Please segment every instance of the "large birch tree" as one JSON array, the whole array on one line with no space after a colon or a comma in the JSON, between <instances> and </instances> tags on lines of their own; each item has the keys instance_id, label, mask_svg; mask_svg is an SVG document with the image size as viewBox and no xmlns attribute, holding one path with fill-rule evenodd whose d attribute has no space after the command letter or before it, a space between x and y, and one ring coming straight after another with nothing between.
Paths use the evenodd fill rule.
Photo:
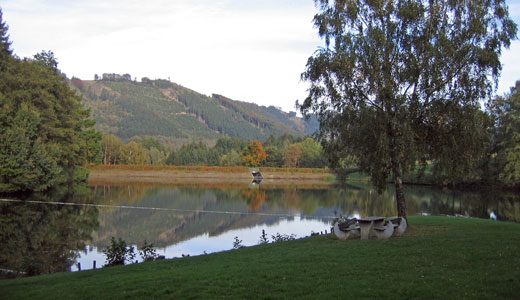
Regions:
<instances>
[{"instance_id":1,"label":"large birch tree","mask_svg":"<svg viewBox=\"0 0 520 300\"><path fill-rule=\"evenodd\" d=\"M395 183L398 216L406 216L406 205L402 182L403 174L432 162L444 175L454 177L470 170L484 145L484 123L480 102L493 96L501 70L500 55L503 47L509 47L511 39L516 37L517 27L509 16L505 0L483 0L461 1L432 0L428 1L403 0L315 0L319 11L315 16L314 23L326 44L325 48L318 49L309 60L302 78L311 83L308 96L299 106L302 113L317 113L320 121L320 135L325 149L330 155L333 168L341 169L343 159L354 157L362 170L370 175L374 184L382 191L390 178Z\"/></svg>"}]
</instances>

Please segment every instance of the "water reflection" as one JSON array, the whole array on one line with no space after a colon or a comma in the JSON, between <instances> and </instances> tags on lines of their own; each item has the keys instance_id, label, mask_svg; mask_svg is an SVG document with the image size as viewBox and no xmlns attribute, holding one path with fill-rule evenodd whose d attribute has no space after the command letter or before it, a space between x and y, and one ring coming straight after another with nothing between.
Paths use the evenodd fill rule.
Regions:
<instances>
[{"instance_id":1,"label":"water reflection","mask_svg":"<svg viewBox=\"0 0 520 300\"><path fill-rule=\"evenodd\" d=\"M78 250L85 249L85 244L90 238L91 233L98 228L98 210L94 207L59 205L48 205L5 202L0 202L0 267L5 270L10 270L16 273L31 275L45 274L61 271L69 271L78 256ZM63 201L88 202L89 194L75 194L68 191L59 191L53 194L33 195L25 200L34 201Z\"/></svg>"},{"instance_id":2,"label":"water reflection","mask_svg":"<svg viewBox=\"0 0 520 300\"><path fill-rule=\"evenodd\" d=\"M95 193L102 195L101 203L109 203L115 207L100 210L99 217L100 229L93 234L93 244L97 247L105 247L112 236L120 237L129 243L140 245L145 239L159 247L163 247L193 238L200 235L217 236L231 230L253 227L259 225L269 226L279 222L281 217L300 216L308 216L319 219L320 216L333 216L333 206L326 210L317 209L327 205L320 204L320 198L312 195L305 197L302 202L296 190L267 190L256 188L213 188L169 187L114 187L107 186L94 188ZM331 220L327 218L321 218L324 226ZM121 208L115 206L132 206L140 209ZM126 195L130 201L125 199L122 194ZM162 208L157 210L151 208Z\"/></svg>"},{"instance_id":3,"label":"water reflection","mask_svg":"<svg viewBox=\"0 0 520 300\"><path fill-rule=\"evenodd\" d=\"M331 219L338 215L362 217L371 216L396 216L396 205L392 186L380 195L368 185L359 184L337 187L315 184L266 184L265 180L260 184L243 183L237 184L222 184L206 183L202 186L194 183L169 186L145 185L96 185L83 192L31 196L30 201L72 201L79 204L85 203L98 206L75 206L48 204L0 202L0 268L23 271L32 274L39 274L74 269L75 260L81 262L83 269L91 268L95 259L100 267L104 262L102 251L109 243L111 237L121 238L131 245L140 247L145 240L154 244L160 254L170 258L186 254L195 255L231 249L234 236L238 236L246 246L257 244L262 230L265 229L269 236L277 234L295 234L299 237L330 229ZM458 191L420 186L406 186L405 191L409 215L431 214L436 215L460 215L487 218L493 213L498 220L520 221L520 201L515 193L489 191L485 192Z\"/></svg>"},{"instance_id":4,"label":"water reflection","mask_svg":"<svg viewBox=\"0 0 520 300\"><path fill-rule=\"evenodd\" d=\"M411 215L418 214L422 212L428 213L434 215L458 215L481 218L490 218L492 212L496 220L507 221L520 222L520 196L514 192L490 190L478 191L466 191L445 189L426 187L407 187L405 190L407 198L407 205Z\"/></svg>"},{"instance_id":5,"label":"water reflection","mask_svg":"<svg viewBox=\"0 0 520 300\"><path fill-rule=\"evenodd\" d=\"M244 229L256 238L260 235L251 228L275 228L280 222L280 216L297 216L299 221L289 218L291 223L302 223L302 220L315 220L320 222L321 226L302 226L308 235L311 231L320 231L328 228L331 220L335 215L362 216L396 216L396 205L392 186L380 195L369 186L360 184L340 187L265 186L261 185L205 187L201 188L192 186L95 186L94 191L99 194L102 203L109 203L113 205L126 205L144 208L161 208L167 211L118 208L102 209L99 216L100 228L93 235L93 245L101 249L107 245L112 236L121 237L128 242L139 246L145 240L153 242L157 247L164 248L200 237L217 237L229 232ZM518 207L518 202L512 198L508 201L503 198L488 198L498 193L477 193L454 191L418 186L407 186L406 191L408 211L410 215L433 214L463 215L488 218L491 211L495 211L499 220L518 220L518 210L508 210L508 206ZM229 249L231 242L227 241Z\"/></svg>"}]
</instances>

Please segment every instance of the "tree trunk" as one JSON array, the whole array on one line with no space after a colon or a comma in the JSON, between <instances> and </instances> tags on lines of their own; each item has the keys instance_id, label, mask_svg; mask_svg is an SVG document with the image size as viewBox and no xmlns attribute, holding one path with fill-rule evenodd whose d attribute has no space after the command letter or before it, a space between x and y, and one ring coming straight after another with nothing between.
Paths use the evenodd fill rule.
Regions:
<instances>
[{"instance_id":1,"label":"tree trunk","mask_svg":"<svg viewBox=\"0 0 520 300\"><path fill-rule=\"evenodd\" d=\"M402 171L401 167L402 155L399 155L397 152L394 139L392 139L391 149L392 163L391 161L392 167L392 173L395 186L395 192L397 207L397 212L399 217L404 217L408 222L407 218L405 197L403 188L402 179ZM393 136L393 131L390 131L390 136Z\"/></svg>"},{"instance_id":2,"label":"tree trunk","mask_svg":"<svg viewBox=\"0 0 520 300\"><path fill-rule=\"evenodd\" d=\"M402 180L400 176L395 176L394 180L396 196L397 208L398 216L406 218L407 217L406 210L406 205L404 193L402 184Z\"/></svg>"},{"instance_id":3,"label":"tree trunk","mask_svg":"<svg viewBox=\"0 0 520 300\"><path fill-rule=\"evenodd\" d=\"M104 157L103 158L103 164L106 165L107 163L107 146L105 145L103 153Z\"/></svg>"}]
</instances>

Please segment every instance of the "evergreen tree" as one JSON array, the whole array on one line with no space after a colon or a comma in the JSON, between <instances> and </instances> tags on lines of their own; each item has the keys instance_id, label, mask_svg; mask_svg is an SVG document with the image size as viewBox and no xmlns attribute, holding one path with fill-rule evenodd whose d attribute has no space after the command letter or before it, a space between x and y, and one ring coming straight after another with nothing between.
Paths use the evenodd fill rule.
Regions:
<instances>
[{"instance_id":1,"label":"evergreen tree","mask_svg":"<svg viewBox=\"0 0 520 300\"><path fill-rule=\"evenodd\" d=\"M9 41L8 28L9 28L7 24L3 21L3 13L1 7L0 10L0 71L2 71L5 66L5 65L12 54L12 51L10 47L11 46L11 42Z\"/></svg>"},{"instance_id":2,"label":"evergreen tree","mask_svg":"<svg viewBox=\"0 0 520 300\"><path fill-rule=\"evenodd\" d=\"M42 142L38 135L38 128L41 124L40 118L34 113L29 111L25 104L18 111L13 121L12 127L3 131L2 137L0 143L0 191L8 192L29 191L40 191L44 190L58 182L61 169L53 158L48 155Z\"/></svg>"},{"instance_id":3,"label":"evergreen tree","mask_svg":"<svg viewBox=\"0 0 520 300\"><path fill-rule=\"evenodd\" d=\"M86 180L87 173L83 166L87 161L89 147L84 147L88 138L90 143L95 143L96 136L85 134L85 130L92 129L93 121L88 120L89 111L83 108L75 91L70 89L65 77L61 75L55 64L56 60L50 51L35 56L38 60L26 59L21 60L11 56L8 44L5 22L1 21L2 37L1 53L8 58L2 61L0 73L0 192L35 191L45 190L59 183L69 183L79 180Z\"/></svg>"},{"instance_id":4,"label":"evergreen tree","mask_svg":"<svg viewBox=\"0 0 520 300\"><path fill-rule=\"evenodd\" d=\"M102 145L101 143L102 139L102 133L98 131L93 128L89 128L82 131L81 134L81 148L84 149L86 160L88 163L97 164L101 163L103 158ZM93 120L89 120L89 121L93 127L94 122Z\"/></svg>"},{"instance_id":5,"label":"evergreen tree","mask_svg":"<svg viewBox=\"0 0 520 300\"><path fill-rule=\"evenodd\" d=\"M41 51L41 52L34 55L34 60L39 62L43 64L51 69L57 70L58 63L52 51L48 50L49 51Z\"/></svg>"}]
</instances>

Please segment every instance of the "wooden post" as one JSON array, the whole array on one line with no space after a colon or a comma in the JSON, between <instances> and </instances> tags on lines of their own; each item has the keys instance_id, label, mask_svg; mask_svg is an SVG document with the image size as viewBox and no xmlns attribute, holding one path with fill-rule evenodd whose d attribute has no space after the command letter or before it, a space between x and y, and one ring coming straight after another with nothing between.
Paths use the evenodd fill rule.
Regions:
<instances>
[{"instance_id":1,"label":"wooden post","mask_svg":"<svg viewBox=\"0 0 520 300\"><path fill-rule=\"evenodd\" d=\"M94 259L93 264L93 269L96 269L96 262Z\"/></svg>"},{"instance_id":2,"label":"wooden post","mask_svg":"<svg viewBox=\"0 0 520 300\"><path fill-rule=\"evenodd\" d=\"M78 263L78 265L77 263L78 271L81 271L81 263Z\"/></svg>"}]
</instances>

